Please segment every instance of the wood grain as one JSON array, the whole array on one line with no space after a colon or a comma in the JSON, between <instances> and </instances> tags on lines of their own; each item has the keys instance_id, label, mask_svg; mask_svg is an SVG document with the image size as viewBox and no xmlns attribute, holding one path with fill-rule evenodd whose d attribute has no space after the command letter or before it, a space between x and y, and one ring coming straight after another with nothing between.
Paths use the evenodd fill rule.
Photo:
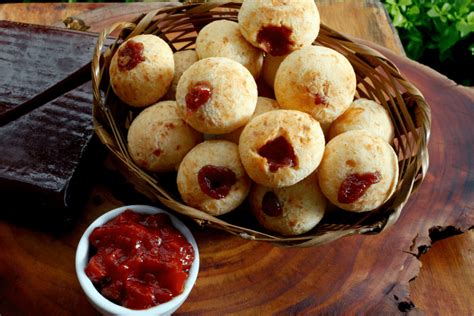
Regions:
<instances>
[{"instance_id":1,"label":"wood grain","mask_svg":"<svg viewBox=\"0 0 474 316\"><path fill-rule=\"evenodd\" d=\"M34 3L26 5L19 3L14 3L10 4L6 4L0 5L0 20L5 20L35 24L44 25L51 25L58 22L62 26L61 21L70 16L75 16L75 15L100 8L106 5L102 3L75 3L71 4L57 3L51 3L47 4L41 3Z\"/></svg>"},{"instance_id":2,"label":"wood grain","mask_svg":"<svg viewBox=\"0 0 474 316\"><path fill-rule=\"evenodd\" d=\"M364 1L353 0L349 1L327 0L317 1L322 23L342 33L365 39L387 48L400 55L405 55L403 47L398 36L387 15L382 3L374 0Z\"/></svg>"},{"instance_id":3,"label":"wood grain","mask_svg":"<svg viewBox=\"0 0 474 316\"><path fill-rule=\"evenodd\" d=\"M416 63L386 49L375 46L399 66L402 71L424 94L433 111L433 128L430 146L431 164L426 180L418 192L413 195L395 226L380 235L348 237L318 248L296 249L279 248L265 243L249 242L216 230L204 229L190 224L199 246L201 255L201 270L195 287L178 314L308 314L392 314L416 310L409 297L408 282L418 274L420 264L416 256L419 248L430 244L428 232L431 227L452 225L464 231L474 224L472 208L474 201L474 162L470 148L474 148L474 107L474 91L458 86L429 68ZM116 197L124 198L123 191L131 189L116 179L109 180L110 174L98 175L96 188L84 212L72 231L64 234L36 231L0 220L0 313L7 315L97 315L82 293L74 273L74 254L76 245L85 227L106 210L119 205L139 202L138 196L119 202ZM369 1L366 6L339 9L348 11L344 14L337 12L338 2L324 1L320 7L323 19L337 19L342 26L349 16L367 16L365 10L379 10ZM369 20L360 19L357 24L364 23L373 28L385 28L381 25L373 26L374 17ZM369 32L364 38L389 46ZM342 30L356 32L357 28L348 23ZM333 8L324 14L324 3ZM385 13L378 12L382 20ZM357 32L365 32L362 26ZM347 5L355 5L355 0Z\"/></svg>"},{"instance_id":4,"label":"wood grain","mask_svg":"<svg viewBox=\"0 0 474 316\"><path fill-rule=\"evenodd\" d=\"M414 304L424 311L442 311L447 315L474 315L474 230L461 235L438 241L432 247L421 259L423 266L417 278L411 282L410 286ZM449 295L449 293L456 293L456 295Z\"/></svg>"}]
</instances>

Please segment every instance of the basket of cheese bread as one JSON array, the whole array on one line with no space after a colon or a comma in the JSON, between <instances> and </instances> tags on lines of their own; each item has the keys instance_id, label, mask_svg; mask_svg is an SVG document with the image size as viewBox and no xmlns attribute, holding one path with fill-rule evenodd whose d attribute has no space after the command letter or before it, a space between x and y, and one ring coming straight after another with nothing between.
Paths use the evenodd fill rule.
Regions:
<instances>
[{"instance_id":1,"label":"basket of cheese bread","mask_svg":"<svg viewBox=\"0 0 474 316\"><path fill-rule=\"evenodd\" d=\"M217 228L250 240L266 241L285 246L313 246L329 242L348 235L378 233L395 223L410 196L423 181L429 163L427 145L430 132L430 110L420 92L402 76L396 66L377 51L360 44L321 24L318 9L313 0L287 1L255 1L190 4L149 12L130 22L119 23L103 31L99 37L92 63L94 102L94 123L97 134L120 164L127 177L140 191L169 208L192 219L201 225ZM117 34L116 42L106 48L104 42L112 34Z\"/></svg>"}]
</instances>

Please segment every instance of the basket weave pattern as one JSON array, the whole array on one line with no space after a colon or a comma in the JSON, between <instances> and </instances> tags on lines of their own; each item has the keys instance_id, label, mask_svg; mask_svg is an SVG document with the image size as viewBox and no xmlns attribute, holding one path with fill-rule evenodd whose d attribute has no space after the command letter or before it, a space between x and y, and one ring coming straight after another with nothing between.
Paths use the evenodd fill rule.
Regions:
<instances>
[{"instance_id":1,"label":"basket weave pattern","mask_svg":"<svg viewBox=\"0 0 474 316\"><path fill-rule=\"evenodd\" d=\"M427 146L430 131L431 119L430 109L420 92L402 76L396 66L375 50L356 43L322 24L316 43L336 50L348 58L354 68L357 78L357 96L374 100L383 105L390 115L395 127L394 148L399 157L399 181L394 196L379 209L365 213L351 213L336 209L329 210L320 224L307 234L294 237L284 237L266 232L259 228L251 228L218 218L186 205L179 199L179 194L173 193L166 184L169 179L158 174L147 173L135 165L128 152L126 142L127 129L131 121L137 114L137 110L126 106L114 95L109 82L108 67L114 52L123 41L130 37L141 34L155 34L167 42L174 51L193 48L198 31L205 25L217 19L224 19L236 21L240 4L234 3L192 4L153 11L141 16L131 23L119 23L103 31L99 37L92 61L92 69L94 101L93 114L95 130L101 140L121 163L130 181L140 190L169 208L193 219L199 224L217 228L250 240L268 241L283 246L313 246L329 242L348 235L357 234L379 233L396 222L409 197L420 185L427 171L429 161ZM120 32L115 43L106 48L104 42L114 32Z\"/></svg>"}]
</instances>

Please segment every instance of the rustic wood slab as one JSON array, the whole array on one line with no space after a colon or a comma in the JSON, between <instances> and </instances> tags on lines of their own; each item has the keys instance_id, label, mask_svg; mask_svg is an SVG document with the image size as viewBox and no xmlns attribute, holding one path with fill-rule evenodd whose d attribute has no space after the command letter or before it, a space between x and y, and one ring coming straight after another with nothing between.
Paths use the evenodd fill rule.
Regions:
<instances>
[{"instance_id":1,"label":"rustic wood slab","mask_svg":"<svg viewBox=\"0 0 474 316\"><path fill-rule=\"evenodd\" d=\"M378 29L390 30L383 10L371 1L361 6L358 1L347 2L344 6L335 1L325 1L320 4L322 20L330 25L336 19L342 26L338 30L352 34L368 32L363 38L385 45L397 53L379 47L422 92L432 108L433 126L430 147L431 165L426 179L419 191L414 194L405 208L398 222L389 230L379 235L349 237L318 248L296 249L279 248L265 243L249 242L218 231L191 226L201 251L201 268L197 283L189 298L178 312L183 314L210 313L217 314L232 313L247 314L270 313L291 314L295 313L316 314L390 314L416 310L409 297L408 282L418 274L420 263L416 256L430 244L429 228L453 226L461 232L474 225L474 164L472 154L474 143L474 91L461 87L427 67L401 57L392 33L379 33ZM7 315L47 314L56 315L92 315L96 313L83 294L75 277L74 264L75 247L84 229L100 214L123 203L141 203L140 198L122 194L131 190L122 179L105 171L98 176L96 189L79 221L71 232L63 233L42 232L0 220L0 313ZM371 27L374 19L365 13L373 10L383 23ZM464 304L466 314L474 314L473 304L468 301ZM393 47L384 42L392 37ZM367 29L353 26L367 23ZM326 5L332 9L325 11ZM436 237L436 229L431 233Z\"/></svg>"},{"instance_id":2,"label":"rustic wood slab","mask_svg":"<svg viewBox=\"0 0 474 316\"><path fill-rule=\"evenodd\" d=\"M442 311L447 315L473 315L474 273L474 230L469 232L436 242L426 254L421 257L421 261L423 265L420 273L414 281L410 283L411 294L414 304L424 311ZM456 293L456 295L445 295L448 293Z\"/></svg>"}]
</instances>

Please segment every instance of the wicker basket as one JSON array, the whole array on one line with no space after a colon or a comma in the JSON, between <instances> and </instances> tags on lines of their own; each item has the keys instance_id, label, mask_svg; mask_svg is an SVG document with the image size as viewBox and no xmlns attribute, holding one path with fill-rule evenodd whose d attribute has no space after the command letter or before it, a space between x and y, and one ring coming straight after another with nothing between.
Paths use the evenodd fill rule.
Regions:
<instances>
[{"instance_id":1,"label":"wicker basket","mask_svg":"<svg viewBox=\"0 0 474 316\"><path fill-rule=\"evenodd\" d=\"M313 246L329 242L348 235L378 233L395 223L411 193L419 187L426 173L429 163L427 145L429 138L431 119L429 108L420 92L400 74L396 66L375 50L353 42L322 24L316 43L337 50L348 58L355 70L357 77L357 96L376 100L389 111L395 127L395 136L394 147L399 157L399 181L394 196L379 209L365 213L353 213L334 208L329 210L321 222L312 230L304 235L293 237L284 237L267 232L257 226L245 205L230 214L237 212L238 216L223 216L218 218L183 204L173 185L175 180L172 176L147 173L134 164L127 150L126 141L127 129L132 119L137 115L137 111L124 105L114 94L110 86L107 70L112 56L119 44L129 37L141 34L156 34L167 42L174 51L182 50L193 47L197 33L207 23L219 19L236 21L240 3L207 3L205 4L192 4L153 11L136 19L133 23L118 23L100 34L95 51L92 64L94 103L93 113L95 129L100 139L120 162L129 180L140 190L169 208L193 219L199 224L221 229L249 240L266 241L285 246ZM120 33L115 43L104 49L104 43L112 32Z\"/></svg>"}]
</instances>

